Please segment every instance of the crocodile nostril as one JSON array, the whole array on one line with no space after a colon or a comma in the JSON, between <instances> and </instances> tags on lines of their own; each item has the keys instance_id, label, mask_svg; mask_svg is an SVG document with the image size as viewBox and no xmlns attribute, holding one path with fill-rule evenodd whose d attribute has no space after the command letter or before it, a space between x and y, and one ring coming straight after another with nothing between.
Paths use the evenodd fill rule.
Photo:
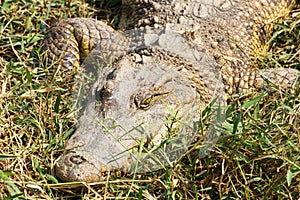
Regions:
<instances>
[{"instance_id":1,"label":"crocodile nostril","mask_svg":"<svg viewBox=\"0 0 300 200\"><path fill-rule=\"evenodd\" d=\"M70 159L71 162L77 165L81 164L85 162L87 162L87 160L83 157L79 155L73 155L75 156L71 156Z\"/></svg>"}]
</instances>

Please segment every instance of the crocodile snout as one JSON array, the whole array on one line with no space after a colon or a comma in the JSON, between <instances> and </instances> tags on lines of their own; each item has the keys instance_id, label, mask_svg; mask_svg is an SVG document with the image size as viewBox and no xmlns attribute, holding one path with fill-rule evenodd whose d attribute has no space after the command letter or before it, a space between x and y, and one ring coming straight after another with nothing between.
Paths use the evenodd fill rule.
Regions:
<instances>
[{"instance_id":1,"label":"crocodile snout","mask_svg":"<svg viewBox=\"0 0 300 200\"><path fill-rule=\"evenodd\" d=\"M76 152L72 151L70 151L59 159L55 167L55 175L63 181L78 181L93 182L100 181L103 177L100 171L99 172L99 168L95 167L95 163L93 163L93 161L86 157Z\"/></svg>"}]
</instances>

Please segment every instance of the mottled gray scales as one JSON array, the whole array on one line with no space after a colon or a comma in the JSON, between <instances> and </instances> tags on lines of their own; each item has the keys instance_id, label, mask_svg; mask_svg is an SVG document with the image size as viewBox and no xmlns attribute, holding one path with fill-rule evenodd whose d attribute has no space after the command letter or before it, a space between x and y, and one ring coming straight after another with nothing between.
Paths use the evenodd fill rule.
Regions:
<instances>
[{"instance_id":1,"label":"mottled gray scales","mask_svg":"<svg viewBox=\"0 0 300 200\"><path fill-rule=\"evenodd\" d=\"M172 129L178 129L180 133L185 133L186 143L190 141L197 130L195 126L191 126L199 121L200 113L201 109L210 102L213 95L202 89L207 87L203 81L200 71L204 70L204 66L197 66L182 58L171 55L167 51L154 49L147 49L128 54L114 64L114 67L109 71L103 72L101 80L96 90L100 92L101 105L96 106L97 102L92 102L87 108L84 115L81 118L80 125L73 137L69 140L66 148L71 149L76 149L76 154L72 151L65 155L64 159L59 159L58 166L57 175L64 180L83 181L87 178L85 173L80 173L83 169L92 167L89 162L93 163L93 166L102 166L102 171L94 167L91 171L95 175L89 181L94 181L98 180L105 175L105 171L112 171L123 170L132 171L138 159L143 163L144 153L139 154L139 145L142 140L150 151L150 146L159 145L163 140L167 138L168 130L165 122L170 114L171 109L176 115L176 121L172 125ZM154 170L164 166L152 160L154 164L146 168ZM78 164L72 160L74 156L89 161ZM182 148L174 157L178 159L186 148ZM215 85L223 85L219 82L219 79L215 79L215 84L210 85L211 89ZM141 96L145 96L150 99L139 103ZM105 74L114 77L107 80ZM205 74L210 76L214 76L213 72ZM141 166L139 172L146 171ZM182 144L182 135L180 135L180 143ZM164 160L160 160L163 164L166 164ZM99 121L99 125L93 120Z\"/></svg>"},{"instance_id":2,"label":"mottled gray scales","mask_svg":"<svg viewBox=\"0 0 300 200\"><path fill-rule=\"evenodd\" d=\"M117 31L97 20L80 18L63 20L52 27L48 32L42 49L49 63L56 62L65 68L77 68L90 66L94 59L103 63L103 68L95 74L98 78L91 91L77 129L68 142L66 147L67 151L58 161L55 168L57 176L65 181L85 181L89 182L102 180L108 172L112 173L137 171L141 172L158 169L164 166L174 164L186 150L198 129L198 123L202 109L217 97L217 103L223 105L227 95L248 91L252 89L263 89L267 87L267 78L280 87L289 87L299 80L299 71L292 69L272 69L260 70L256 67L257 61L266 54L269 49L267 42L271 35L274 24L289 14L293 0L261 0L257 1L239 0L123 0L123 13ZM99 55L100 59L95 59ZM111 62L106 62L112 58Z\"/></svg>"},{"instance_id":3,"label":"mottled gray scales","mask_svg":"<svg viewBox=\"0 0 300 200\"><path fill-rule=\"evenodd\" d=\"M157 29L169 29L187 36L195 45L201 48L211 56L221 68L223 78L226 83L226 91L231 94L247 90L251 88L257 88L261 87L260 82L256 82L256 69L251 68L251 64L255 64L256 59L264 55L269 48L266 43L270 37L274 23L279 21L289 13L290 8L292 1L275 0L271 1L264 0L258 1L217 0L171 1L124 1L123 3L129 6L133 12L131 13L126 9L124 16L129 13L128 17L123 17L121 22L122 28L143 27L141 28L153 27ZM245 80L243 76L237 77L241 70L245 76ZM131 17L133 13L139 13L138 17ZM247 85L242 83L247 81Z\"/></svg>"}]
</instances>

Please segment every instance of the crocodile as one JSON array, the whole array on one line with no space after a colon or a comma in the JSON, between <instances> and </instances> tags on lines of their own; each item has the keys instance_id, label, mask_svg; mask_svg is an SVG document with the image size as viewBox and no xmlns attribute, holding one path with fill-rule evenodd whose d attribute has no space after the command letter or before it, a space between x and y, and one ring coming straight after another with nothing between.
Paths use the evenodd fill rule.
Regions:
<instances>
[{"instance_id":1,"label":"crocodile","mask_svg":"<svg viewBox=\"0 0 300 200\"><path fill-rule=\"evenodd\" d=\"M71 70L81 68L93 75L95 82L88 90L87 98L76 130L66 144L66 151L58 160L55 166L55 175L64 181L80 181L93 182L102 180L110 173L121 174L136 172L146 172L174 164L187 149L194 137L199 131L199 122L202 110L208 105L213 102L220 106L226 105L225 100L228 95L255 90L265 89L269 81L285 88L289 87L299 80L299 72L295 69L257 69L257 60L267 52L269 47L267 42L271 35L274 24L288 15L294 2L293 0L261 0L257 1L243 0L123 0L123 13L117 31L99 20L82 18L64 19L50 28L45 38L42 49L48 62L56 62L64 68ZM95 62L100 63L101 67L95 69Z\"/></svg>"}]
</instances>

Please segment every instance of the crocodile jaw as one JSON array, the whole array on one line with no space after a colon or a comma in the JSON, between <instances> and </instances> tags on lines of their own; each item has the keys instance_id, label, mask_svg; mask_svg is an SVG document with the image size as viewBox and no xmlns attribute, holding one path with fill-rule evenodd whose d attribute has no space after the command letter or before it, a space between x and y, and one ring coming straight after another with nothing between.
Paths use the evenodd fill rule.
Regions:
<instances>
[{"instance_id":1,"label":"crocodile jaw","mask_svg":"<svg viewBox=\"0 0 300 200\"><path fill-rule=\"evenodd\" d=\"M59 159L55 168L56 175L64 181L80 181L93 182L102 180L108 173L121 172L131 172L135 171L140 172L155 170L170 164L178 159L189 143L198 129L196 124L199 120L201 109L205 103L201 99L201 89L196 87L189 78L185 74L182 69L174 66L167 60L146 59L143 63L136 63L126 57L117 63L115 68L109 78L104 78L98 86L100 92L98 97L88 105L83 116L80 119L80 125L68 142L66 148L68 151ZM157 155L151 151L161 144L161 142L168 138L171 132L175 133L179 136L174 141L180 150L177 153L174 160L169 159L169 152L165 153L167 159L152 159ZM147 91L154 95L153 103L149 103L149 107L143 107L148 101L137 103L139 93L143 98L143 93ZM97 98L101 102L96 102Z\"/></svg>"}]
</instances>

